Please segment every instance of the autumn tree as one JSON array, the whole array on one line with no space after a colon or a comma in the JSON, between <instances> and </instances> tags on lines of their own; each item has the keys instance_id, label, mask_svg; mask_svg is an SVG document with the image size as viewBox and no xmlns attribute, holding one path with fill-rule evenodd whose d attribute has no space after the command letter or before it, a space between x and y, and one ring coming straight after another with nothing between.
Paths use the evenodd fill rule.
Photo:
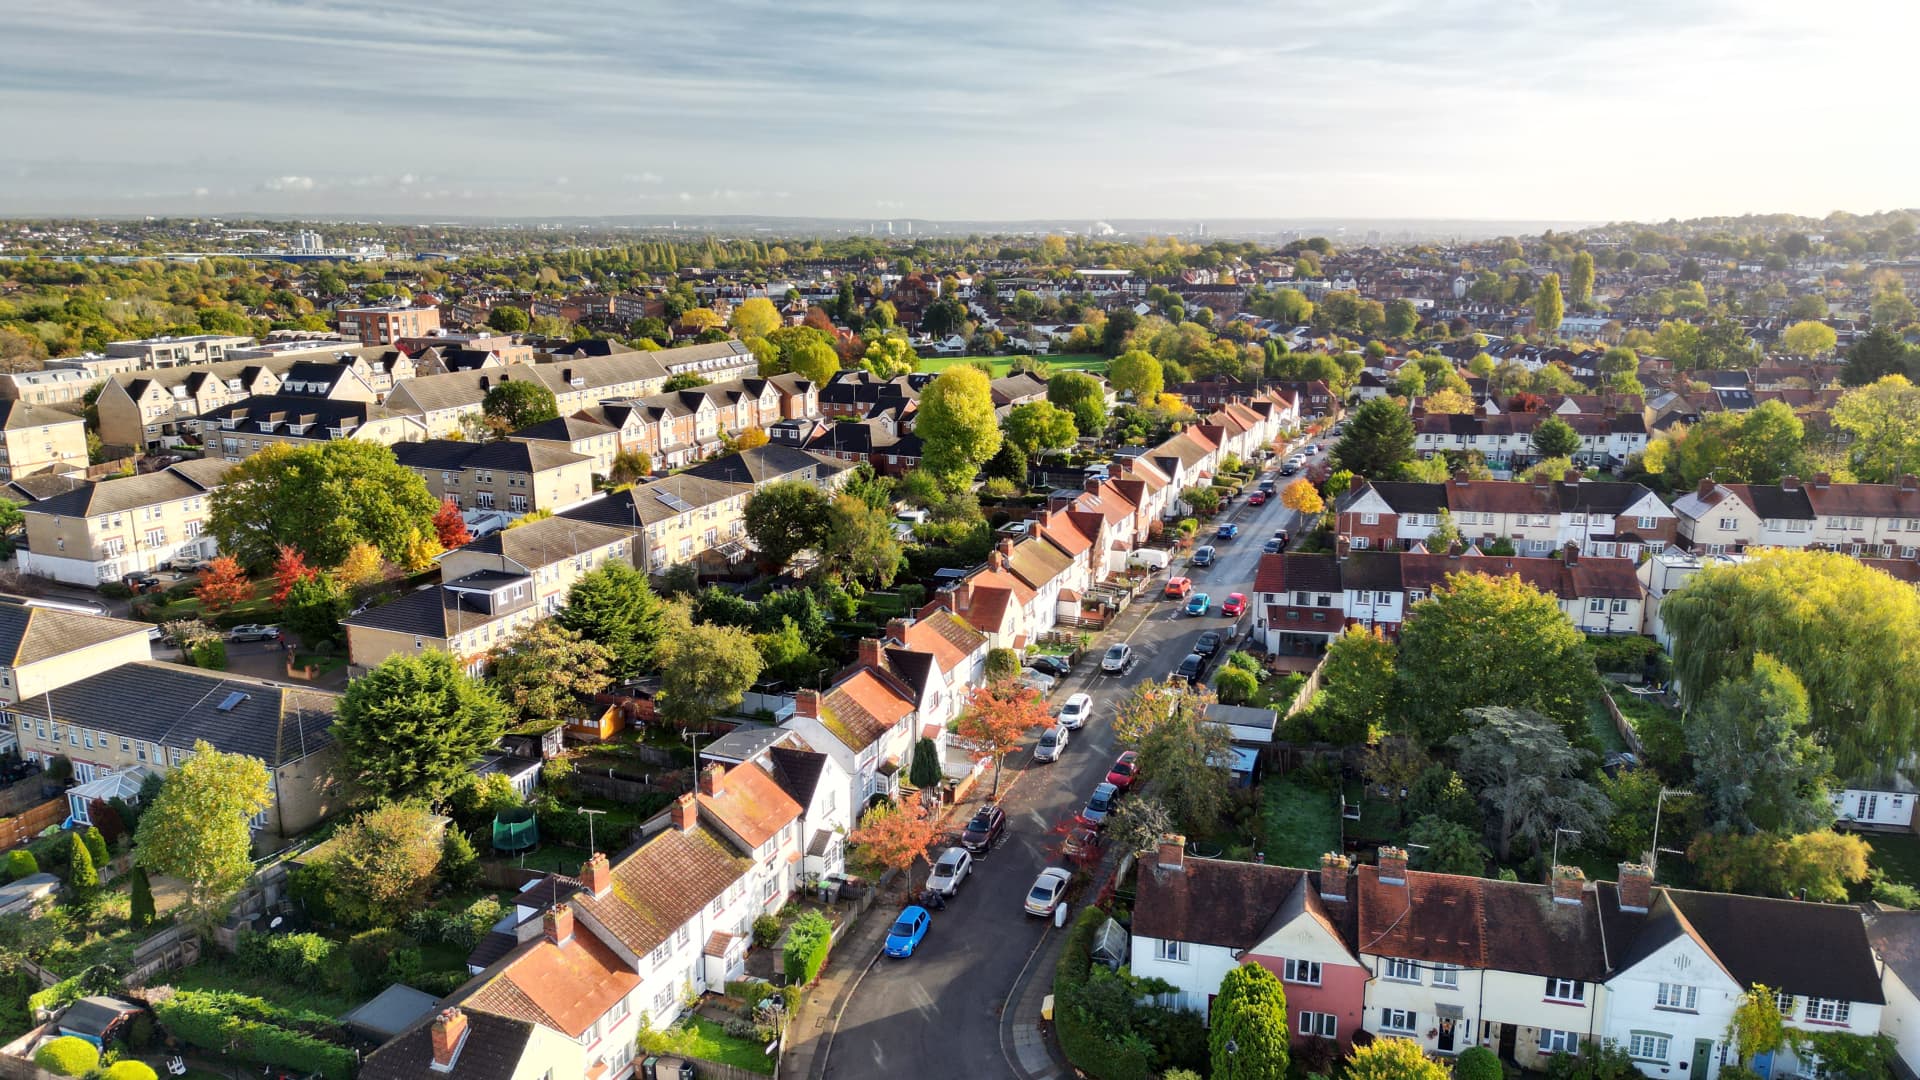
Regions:
<instances>
[{"instance_id":1,"label":"autumn tree","mask_svg":"<svg viewBox=\"0 0 1920 1080\"><path fill-rule=\"evenodd\" d=\"M273 571L276 586L273 598L276 603L283 605L287 602L288 595L297 583L315 578L318 572L308 565L303 555L293 547L284 545L279 548Z\"/></svg>"},{"instance_id":2,"label":"autumn tree","mask_svg":"<svg viewBox=\"0 0 1920 1080\"><path fill-rule=\"evenodd\" d=\"M847 838L858 861L883 870L892 870L904 875L910 872L915 862L926 855L935 838L935 824L925 806L915 800L902 804L881 801L861 815L858 826Z\"/></svg>"},{"instance_id":3,"label":"autumn tree","mask_svg":"<svg viewBox=\"0 0 1920 1080\"><path fill-rule=\"evenodd\" d=\"M251 820L272 804L270 777L264 764L257 758L221 752L200 740L186 759L167 772L158 793L141 813L135 836L134 862L149 872L180 879L187 884L187 919L208 929L223 919L228 902L253 872Z\"/></svg>"},{"instance_id":4,"label":"autumn tree","mask_svg":"<svg viewBox=\"0 0 1920 1080\"><path fill-rule=\"evenodd\" d=\"M921 393L915 430L923 442L923 466L951 491L969 484L977 472L999 449L1003 437L992 401L988 376L974 367L959 365L944 370Z\"/></svg>"},{"instance_id":5,"label":"autumn tree","mask_svg":"<svg viewBox=\"0 0 1920 1080\"><path fill-rule=\"evenodd\" d=\"M1036 689L1009 680L975 688L969 692L965 707L954 728L955 735L971 744L978 760L992 759L995 764L993 791L996 796L1004 756L1017 748L1028 733L1035 728L1051 728L1055 722L1044 700Z\"/></svg>"},{"instance_id":6,"label":"autumn tree","mask_svg":"<svg viewBox=\"0 0 1920 1080\"><path fill-rule=\"evenodd\" d=\"M384 803L353 818L335 834L331 853L322 864L328 872L328 907L353 926L393 926L426 903L442 858L441 829L425 805L417 802Z\"/></svg>"},{"instance_id":7,"label":"autumn tree","mask_svg":"<svg viewBox=\"0 0 1920 1080\"><path fill-rule=\"evenodd\" d=\"M1319 491L1311 481L1304 478L1295 480L1283 490L1281 500L1283 505L1307 517L1324 513L1325 503Z\"/></svg>"},{"instance_id":8,"label":"autumn tree","mask_svg":"<svg viewBox=\"0 0 1920 1080\"><path fill-rule=\"evenodd\" d=\"M868 344L861 358L861 365L881 379L891 379L918 371L919 357L904 337L890 334L876 339Z\"/></svg>"},{"instance_id":9,"label":"autumn tree","mask_svg":"<svg viewBox=\"0 0 1920 1080\"><path fill-rule=\"evenodd\" d=\"M379 550L370 544L363 542L352 546L335 571L333 575L347 587L357 587L379 580L382 575L382 558Z\"/></svg>"},{"instance_id":10,"label":"autumn tree","mask_svg":"<svg viewBox=\"0 0 1920 1080\"><path fill-rule=\"evenodd\" d=\"M1789 352L1806 357L1821 357L1832 351L1837 342L1837 333L1823 322L1807 320L1795 323L1782 332L1781 341Z\"/></svg>"},{"instance_id":11,"label":"autumn tree","mask_svg":"<svg viewBox=\"0 0 1920 1080\"><path fill-rule=\"evenodd\" d=\"M1816 902L1841 902L1847 899L1849 887L1867 878L1871 845L1859 835L1826 829L1790 836L1768 833L1743 834L1703 832L1695 837L1686 851L1700 881L1710 889L1761 895L1800 897Z\"/></svg>"},{"instance_id":12,"label":"autumn tree","mask_svg":"<svg viewBox=\"0 0 1920 1080\"><path fill-rule=\"evenodd\" d=\"M733 307L729 322L731 327L740 338L763 338L783 324L784 320L771 300L764 297L751 297Z\"/></svg>"},{"instance_id":13,"label":"autumn tree","mask_svg":"<svg viewBox=\"0 0 1920 1080\"><path fill-rule=\"evenodd\" d=\"M266 566L283 544L298 549L314 566L338 566L357 543L370 543L388 560L404 564L407 546L423 535L432 538L431 520L437 505L419 475L398 463L389 447L358 439L338 439L314 446L269 445L231 468L211 496L209 527L223 551L250 566Z\"/></svg>"},{"instance_id":14,"label":"autumn tree","mask_svg":"<svg viewBox=\"0 0 1920 1080\"><path fill-rule=\"evenodd\" d=\"M442 502L432 519L432 525L441 547L449 550L463 546L472 540L459 505L450 499Z\"/></svg>"},{"instance_id":15,"label":"autumn tree","mask_svg":"<svg viewBox=\"0 0 1920 1080\"><path fill-rule=\"evenodd\" d=\"M525 723L551 727L577 711L580 701L604 690L610 684L611 651L550 619L527 627L507 648L494 656L492 681L507 704L514 708Z\"/></svg>"},{"instance_id":16,"label":"autumn tree","mask_svg":"<svg viewBox=\"0 0 1920 1080\"><path fill-rule=\"evenodd\" d=\"M1464 415L1474 413L1476 406L1471 397L1451 388L1444 388L1427 395L1422 404L1428 414Z\"/></svg>"},{"instance_id":17,"label":"autumn tree","mask_svg":"<svg viewBox=\"0 0 1920 1080\"><path fill-rule=\"evenodd\" d=\"M1117 393L1131 393L1136 402L1145 403L1155 400L1165 388L1164 371L1160 360L1145 350L1131 349L1110 361L1107 375L1109 383Z\"/></svg>"},{"instance_id":18,"label":"autumn tree","mask_svg":"<svg viewBox=\"0 0 1920 1080\"><path fill-rule=\"evenodd\" d=\"M252 598L253 587L245 572L232 556L222 555L212 560L202 572L194 594L207 614L217 614Z\"/></svg>"}]
</instances>

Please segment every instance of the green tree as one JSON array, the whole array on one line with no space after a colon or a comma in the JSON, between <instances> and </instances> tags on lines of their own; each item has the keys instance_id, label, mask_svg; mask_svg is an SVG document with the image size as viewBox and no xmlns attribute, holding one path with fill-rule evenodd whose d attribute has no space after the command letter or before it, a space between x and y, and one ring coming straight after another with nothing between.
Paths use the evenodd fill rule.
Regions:
<instances>
[{"instance_id":1,"label":"green tree","mask_svg":"<svg viewBox=\"0 0 1920 1080\"><path fill-rule=\"evenodd\" d=\"M844 580L860 580L885 588L890 587L899 570L903 549L893 529L892 518L886 510L874 507L851 495L840 494L827 507L824 531L819 543L821 573Z\"/></svg>"},{"instance_id":2,"label":"green tree","mask_svg":"<svg viewBox=\"0 0 1920 1080\"><path fill-rule=\"evenodd\" d=\"M922 737L916 742L907 780L916 788L924 791L935 789L942 781L944 775L937 746L932 739Z\"/></svg>"},{"instance_id":3,"label":"green tree","mask_svg":"<svg viewBox=\"0 0 1920 1080\"><path fill-rule=\"evenodd\" d=\"M862 365L879 378L890 379L918 371L919 357L904 337L889 335L873 340L867 347L862 357Z\"/></svg>"},{"instance_id":4,"label":"green tree","mask_svg":"<svg viewBox=\"0 0 1920 1080\"><path fill-rule=\"evenodd\" d=\"M730 326L741 339L763 338L783 324L783 319L772 301L764 297L753 297L743 301L734 307L729 320Z\"/></svg>"},{"instance_id":5,"label":"green tree","mask_svg":"<svg viewBox=\"0 0 1920 1080\"><path fill-rule=\"evenodd\" d=\"M1341 1074L1343 1080L1450 1080L1445 1068L1425 1055L1419 1044L1409 1038L1378 1038L1364 1046L1356 1046L1350 1055Z\"/></svg>"},{"instance_id":6,"label":"green tree","mask_svg":"<svg viewBox=\"0 0 1920 1080\"><path fill-rule=\"evenodd\" d=\"M1222 496L1217 488L1196 485L1183 489L1179 494L1180 501L1190 507L1194 513L1204 516L1210 516L1218 512L1222 504Z\"/></svg>"},{"instance_id":7,"label":"green tree","mask_svg":"<svg viewBox=\"0 0 1920 1080\"><path fill-rule=\"evenodd\" d=\"M1782 343L1790 353L1811 357L1824 356L1834 348L1837 342L1837 333L1823 322L1808 320L1790 325L1781 335Z\"/></svg>"},{"instance_id":8,"label":"green tree","mask_svg":"<svg viewBox=\"0 0 1920 1080\"><path fill-rule=\"evenodd\" d=\"M1213 700L1210 694L1170 679L1165 683L1142 682L1120 705L1114 731L1121 741L1138 749L1140 772L1187 835L1206 835L1217 827L1230 791L1229 756L1231 743L1224 728L1204 722L1203 708Z\"/></svg>"},{"instance_id":9,"label":"green tree","mask_svg":"<svg viewBox=\"0 0 1920 1080\"><path fill-rule=\"evenodd\" d=\"M492 680L504 700L528 724L550 727L579 712L580 701L604 690L610 683L611 651L552 620L543 620L524 629L505 650L494 655Z\"/></svg>"},{"instance_id":10,"label":"green tree","mask_svg":"<svg viewBox=\"0 0 1920 1080\"><path fill-rule=\"evenodd\" d=\"M1478 877L1484 875L1488 854L1480 839L1480 829L1436 816L1429 816L1416 821L1408 833L1408 841L1416 849L1419 867L1430 872Z\"/></svg>"},{"instance_id":11,"label":"green tree","mask_svg":"<svg viewBox=\"0 0 1920 1080\"><path fill-rule=\"evenodd\" d=\"M970 366L956 365L940 373L921 393L915 430L923 442L923 466L951 491L969 484L976 473L1000 449L1002 435L990 393L990 381L984 373Z\"/></svg>"},{"instance_id":12,"label":"green tree","mask_svg":"<svg viewBox=\"0 0 1920 1080\"><path fill-rule=\"evenodd\" d=\"M432 518L439 505L417 473L399 465L389 447L361 440L341 439L310 447L268 446L233 467L211 495L209 525L222 550L250 566L267 566L282 545L294 547L313 565L338 566L357 543L370 543L389 561L404 563L407 545L420 535L433 536Z\"/></svg>"},{"instance_id":13,"label":"green tree","mask_svg":"<svg viewBox=\"0 0 1920 1080\"><path fill-rule=\"evenodd\" d=\"M1581 438L1571 425L1556 415L1549 415L1536 426L1531 438L1533 448L1543 458L1570 457L1580 449Z\"/></svg>"},{"instance_id":14,"label":"green tree","mask_svg":"<svg viewBox=\"0 0 1920 1080\"><path fill-rule=\"evenodd\" d=\"M1140 349L1132 349L1111 360L1107 374L1109 383L1117 393L1131 393L1135 401L1143 403L1155 400L1165 390L1164 373L1161 362L1150 353Z\"/></svg>"},{"instance_id":15,"label":"green tree","mask_svg":"<svg viewBox=\"0 0 1920 1080\"><path fill-rule=\"evenodd\" d=\"M90 910L97 899L101 880L93 857L81 832L69 832L69 845L67 883L72 894L72 905L82 910Z\"/></svg>"},{"instance_id":16,"label":"green tree","mask_svg":"<svg viewBox=\"0 0 1920 1080\"><path fill-rule=\"evenodd\" d=\"M349 614L351 599L345 587L330 575L318 575L297 581L289 592L281 616L282 625L294 634L308 647L315 648L341 640L345 634L342 622Z\"/></svg>"},{"instance_id":17,"label":"green tree","mask_svg":"<svg viewBox=\"0 0 1920 1080\"><path fill-rule=\"evenodd\" d=\"M414 655L392 654L359 679L351 681L340 700L332 736L342 750L346 773L369 799L389 802L419 797L436 802L445 796L505 731L509 710L492 687L466 674L452 656L436 649Z\"/></svg>"},{"instance_id":18,"label":"green tree","mask_svg":"<svg viewBox=\"0 0 1920 1080\"><path fill-rule=\"evenodd\" d=\"M1489 704L1537 710L1575 731L1583 724L1598 681L1586 640L1561 611L1556 601L1513 575L1495 578L1476 573L1453 573L1409 612L1401 635L1397 667L1407 713L1416 719L1420 734L1430 745L1442 742L1461 730L1463 710ZM1473 678L1460 678L1462 671L1473 672Z\"/></svg>"},{"instance_id":19,"label":"green tree","mask_svg":"<svg viewBox=\"0 0 1920 1080\"><path fill-rule=\"evenodd\" d=\"M1003 426L1005 441L1019 452L1027 461L1031 461L1039 451L1064 449L1073 445L1077 435L1077 429L1072 415L1047 401L1022 403L1011 408Z\"/></svg>"},{"instance_id":20,"label":"green tree","mask_svg":"<svg viewBox=\"0 0 1920 1080\"><path fill-rule=\"evenodd\" d=\"M1332 468L1373 480L1388 480L1398 478L1401 467L1413 457L1414 430L1406 409L1385 397L1366 400L1347 422L1346 430L1332 452Z\"/></svg>"},{"instance_id":21,"label":"green tree","mask_svg":"<svg viewBox=\"0 0 1920 1080\"><path fill-rule=\"evenodd\" d=\"M804 376L818 386L824 386L841 369L840 358L832 343L817 331L812 331L814 337L797 341L791 346L782 348L782 362L788 371ZM812 328L797 328L807 330Z\"/></svg>"},{"instance_id":22,"label":"green tree","mask_svg":"<svg viewBox=\"0 0 1920 1080\"><path fill-rule=\"evenodd\" d=\"M1020 675L1021 665L1019 656L1014 650L1005 648L989 649L985 664L985 675L989 683L997 683L1016 678Z\"/></svg>"},{"instance_id":23,"label":"green tree","mask_svg":"<svg viewBox=\"0 0 1920 1080\"><path fill-rule=\"evenodd\" d=\"M1105 389L1097 378L1084 372L1062 371L1053 375L1048 382L1047 401L1071 414L1081 437L1094 438L1103 434L1107 425Z\"/></svg>"},{"instance_id":24,"label":"green tree","mask_svg":"<svg viewBox=\"0 0 1920 1080\"><path fill-rule=\"evenodd\" d=\"M134 863L150 872L180 879L187 885L184 913L188 921L209 928L225 916L226 905L253 872L251 819L272 804L269 773L260 759L222 752L200 740L186 759L166 773L162 787L141 814L135 836Z\"/></svg>"},{"instance_id":25,"label":"green tree","mask_svg":"<svg viewBox=\"0 0 1920 1080\"><path fill-rule=\"evenodd\" d=\"M1845 392L1830 409L1834 425L1851 435L1850 456L1856 476L1863 482L1890 483L1905 475L1920 473L1920 389L1902 375L1888 375L1871 384Z\"/></svg>"},{"instance_id":26,"label":"green tree","mask_svg":"<svg viewBox=\"0 0 1920 1080\"><path fill-rule=\"evenodd\" d=\"M427 902L443 854L441 827L425 805L417 802L387 803L362 813L340 828L324 865L330 870L327 907L352 926L394 926Z\"/></svg>"},{"instance_id":27,"label":"green tree","mask_svg":"<svg viewBox=\"0 0 1920 1080\"><path fill-rule=\"evenodd\" d=\"M748 537L770 568L776 571L784 568L800 551L819 548L827 526L828 497L818 486L804 481L779 481L758 490L749 497L743 512L743 523Z\"/></svg>"},{"instance_id":28,"label":"green tree","mask_svg":"<svg viewBox=\"0 0 1920 1080\"><path fill-rule=\"evenodd\" d=\"M540 383L529 379L515 379L497 384L486 393L482 405L483 415L495 421L502 432L512 432L558 417L557 401L552 391Z\"/></svg>"},{"instance_id":29,"label":"green tree","mask_svg":"<svg viewBox=\"0 0 1920 1080\"><path fill-rule=\"evenodd\" d=\"M1384 331L1389 337L1404 338L1412 334L1419 326L1420 318L1417 310L1410 300L1402 298L1387 303L1385 307Z\"/></svg>"},{"instance_id":30,"label":"green tree","mask_svg":"<svg viewBox=\"0 0 1920 1080\"><path fill-rule=\"evenodd\" d=\"M143 867L137 865L131 870L129 890L130 899L129 916L129 924L136 929L145 928L153 922L156 912L155 904L147 872Z\"/></svg>"},{"instance_id":31,"label":"green tree","mask_svg":"<svg viewBox=\"0 0 1920 1080\"><path fill-rule=\"evenodd\" d=\"M1692 576L1661 605L1661 617L1673 639L1674 670L1684 703L1692 710L1719 682L1746 677L1763 651L1791 671L1805 688L1809 706L1808 732L1833 754L1835 775L1853 781L1881 778L1920 747L1920 592L1888 575L1841 553L1774 549L1754 554L1739 564L1714 564Z\"/></svg>"},{"instance_id":32,"label":"green tree","mask_svg":"<svg viewBox=\"0 0 1920 1080\"><path fill-rule=\"evenodd\" d=\"M1847 386L1863 386L1875 383L1890 374L1911 378L1920 373L1915 370L1920 364L1920 353L1906 344L1902 336L1891 327L1875 326L1865 336L1857 339L1848 351L1841 379Z\"/></svg>"},{"instance_id":33,"label":"green tree","mask_svg":"<svg viewBox=\"0 0 1920 1080\"><path fill-rule=\"evenodd\" d=\"M1258 685L1256 677L1250 672L1232 666L1223 666L1215 673L1213 681L1215 690L1221 703L1228 705L1237 705L1244 704L1252 698L1257 690Z\"/></svg>"},{"instance_id":34,"label":"green tree","mask_svg":"<svg viewBox=\"0 0 1920 1080\"><path fill-rule=\"evenodd\" d=\"M1640 364L1638 354L1634 349L1623 346L1616 346L1606 350L1596 364L1596 372L1604 378L1612 380L1622 376L1637 376Z\"/></svg>"},{"instance_id":35,"label":"green tree","mask_svg":"<svg viewBox=\"0 0 1920 1080\"><path fill-rule=\"evenodd\" d=\"M1755 1057L1775 1053L1786 1045L1787 1034L1775 991L1763 984L1756 984L1744 993L1729 1024L1725 1039L1734 1049L1742 1068L1750 1069Z\"/></svg>"},{"instance_id":36,"label":"green tree","mask_svg":"<svg viewBox=\"0 0 1920 1080\"><path fill-rule=\"evenodd\" d=\"M1288 1075L1290 1032L1285 989L1269 969L1248 961L1224 975L1212 1007L1208 1038L1213 1080L1284 1080Z\"/></svg>"},{"instance_id":37,"label":"green tree","mask_svg":"<svg viewBox=\"0 0 1920 1080\"><path fill-rule=\"evenodd\" d=\"M1542 280L1534 296L1532 307L1533 321L1537 329L1550 336L1556 333L1564 317L1564 303L1561 291L1561 282L1558 273L1548 273Z\"/></svg>"},{"instance_id":38,"label":"green tree","mask_svg":"<svg viewBox=\"0 0 1920 1080\"><path fill-rule=\"evenodd\" d=\"M670 376L662 385L662 392L674 392L702 387L709 384L709 380L703 376L693 372L682 372Z\"/></svg>"},{"instance_id":39,"label":"green tree","mask_svg":"<svg viewBox=\"0 0 1920 1080\"><path fill-rule=\"evenodd\" d=\"M655 710L667 722L680 726L702 723L739 704L744 694L760 676L764 662L749 631L736 627L692 623L686 604L677 602L666 607L661 635L655 650L663 686Z\"/></svg>"},{"instance_id":40,"label":"green tree","mask_svg":"<svg viewBox=\"0 0 1920 1080\"><path fill-rule=\"evenodd\" d=\"M1586 310L1592 307L1594 279L1594 260L1590 253L1584 250L1575 253L1572 262L1569 284L1573 304L1576 310Z\"/></svg>"},{"instance_id":41,"label":"green tree","mask_svg":"<svg viewBox=\"0 0 1920 1080\"><path fill-rule=\"evenodd\" d=\"M648 669L660 630L661 606L644 573L622 560L611 560L577 580L569 591L567 600L555 617L557 623L608 650L611 661L609 673L616 679L634 676Z\"/></svg>"},{"instance_id":42,"label":"green tree","mask_svg":"<svg viewBox=\"0 0 1920 1080\"><path fill-rule=\"evenodd\" d=\"M1695 763L1695 785L1714 830L1804 832L1830 825L1834 815L1826 784L1831 757L1805 732L1810 710L1805 689L1791 671L1767 654L1759 653L1746 677L1726 680L1708 692L1685 726L1687 741Z\"/></svg>"},{"instance_id":43,"label":"green tree","mask_svg":"<svg viewBox=\"0 0 1920 1080\"><path fill-rule=\"evenodd\" d=\"M531 321L527 311L516 307L502 305L493 307L488 313L487 324L493 330L504 333L517 333L527 331L530 327Z\"/></svg>"},{"instance_id":44,"label":"green tree","mask_svg":"<svg viewBox=\"0 0 1920 1080\"><path fill-rule=\"evenodd\" d=\"M1511 858L1515 841L1525 842L1536 856L1558 827L1587 831L1599 828L1612 813L1603 791L1583 778L1591 766L1591 753L1572 746L1559 723L1532 710L1493 707L1465 710L1469 728L1449 741L1458 753L1459 772L1489 811L1497 858L1504 863Z\"/></svg>"},{"instance_id":45,"label":"green tree","mask_svg":"<svg viewBox=\"0 0 1920 1080\"><path fill-rule=\"evenodd\" d=\"M1398 689L1395 668L1396 646L1382 632L1354 625L1332 641L1322 665L1322 684L1325 688L1321 707L1331 722L1325 738L1343 745L1359 745L1375 741L1389 726L1395 712Z\"/></svg>"}]
</instances>

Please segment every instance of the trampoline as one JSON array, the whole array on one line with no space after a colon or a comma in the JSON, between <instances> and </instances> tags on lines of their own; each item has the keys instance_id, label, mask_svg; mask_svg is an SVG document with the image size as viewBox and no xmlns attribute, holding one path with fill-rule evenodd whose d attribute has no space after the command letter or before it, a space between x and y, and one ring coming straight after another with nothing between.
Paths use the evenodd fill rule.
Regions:
<instances>
[{"instance_id":1,"label":"trampoline","mask_svg":"<svg viewBox=\"0 0 1920 1080\"><path fill-rule=\"evenodd\" d=\"M537 846L539 839L537 820L533 811L522 806L496 815L492 829L492 847L496 852L512 854L532 849Z\"/></svg>"}]
</instances>

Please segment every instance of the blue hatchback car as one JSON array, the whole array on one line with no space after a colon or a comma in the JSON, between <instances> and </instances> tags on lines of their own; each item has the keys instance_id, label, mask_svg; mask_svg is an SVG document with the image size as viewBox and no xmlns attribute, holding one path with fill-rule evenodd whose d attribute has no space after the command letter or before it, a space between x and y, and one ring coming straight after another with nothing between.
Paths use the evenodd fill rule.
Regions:
<instances>
[{"instance_id":1,"label":"blue hatchback car","mask_svg":"<svg viewBox=\"0 0 1920 1080\"><path fill-rule=\"evenodd\" d=\"M1210 595L1204 593L1199 593L1192 596L1185 607L1186 614L1197 616L1203 616L1209 614L1211 607Z\"/></svg>"},{"instance_id":2,"label":"blue hatchback car","mask_svg":"<svg viewBox=\"0 0 1920 1080\"><path fill-rule=\"evenodd\" d=\"M930 914L925 908L915 905L904 909L889 930L885 943L885 951L888 956L904 958L909 957L921 942L930 926Z\"/></svg>"}]
</instances>

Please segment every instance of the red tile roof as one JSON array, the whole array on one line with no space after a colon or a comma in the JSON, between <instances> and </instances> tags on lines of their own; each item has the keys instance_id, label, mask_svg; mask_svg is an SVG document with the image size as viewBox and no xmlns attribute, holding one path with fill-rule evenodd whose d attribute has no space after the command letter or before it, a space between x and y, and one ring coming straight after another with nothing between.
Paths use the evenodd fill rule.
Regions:
<instances>
[{"instance_id":1,"label":"red tile roof","mask_svg":"<svg viewBox=\"0 0 1920 1080\"><path fill-rule=\"evenodd\" d=\"M624 968L617 955L578 923L572 937L559 945L540 938L506 962L504 967L467 999L475 1008L511 1017L540 1023L573 1037L582 1034L640 982L637 973Z\"/></svg>"},{"instance_id":2,"label":"red tile roof","mask_svg":"<svg viewBox=\"0 0 1920 1080\"><path fill-rule=\"evenodd\" d=\"M751 859L733 849L718 833L704 827L697 827L688 833L672 827L652 837L612 866L612 886L602 897L581 892L573 901L577 911L606 928L634 954L646 956L753 868Z\"/></svg>"},{"instance_id":3,"label":"red tile roof","mask_svg":"<svg viewBox=\"0 0 1920 1080\"><path fill-rule=\"evenodd\" d=\"M720 776L718 795L699 793L697 797L702 812L710 814L751 849L758 848L800 817L803 809L770 776L756 765L740 764Z\"/></svg>"}]
</instances>

